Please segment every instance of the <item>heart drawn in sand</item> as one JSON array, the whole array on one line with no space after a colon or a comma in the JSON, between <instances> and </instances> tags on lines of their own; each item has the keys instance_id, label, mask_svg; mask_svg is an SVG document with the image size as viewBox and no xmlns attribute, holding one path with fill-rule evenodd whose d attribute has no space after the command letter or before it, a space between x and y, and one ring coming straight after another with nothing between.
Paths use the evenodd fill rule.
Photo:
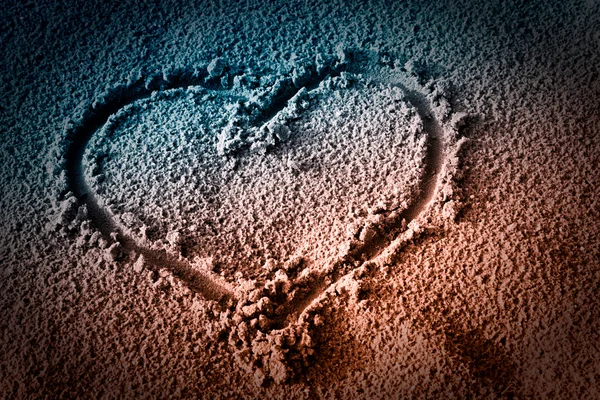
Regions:
<instances>
[{"instance_id":1,"label":"heart drawn in sand","mask_svg":"<svg viewBox=\"0 0 600 400\"><path fill-rule=\"evenodd\" d=\"M310 66L283 76L262 75L222 68L219 74L212 74L210 68L197 74L181 72L169 77L152 77L123 86L96 103L69 133L72 143L67 153L67 174L72 192L86 205L89 217L106 236L116 233L122 249L143 256L145 264L155 269L167 269L209 300L226 301L251 326L266 333L284 329L330 284L382 250L411 221L424 212L434 198L443 161L442 131L425 96L399 71L383 71L372 64L334 60L326 66Z\"/></svg>"}]
</instances>

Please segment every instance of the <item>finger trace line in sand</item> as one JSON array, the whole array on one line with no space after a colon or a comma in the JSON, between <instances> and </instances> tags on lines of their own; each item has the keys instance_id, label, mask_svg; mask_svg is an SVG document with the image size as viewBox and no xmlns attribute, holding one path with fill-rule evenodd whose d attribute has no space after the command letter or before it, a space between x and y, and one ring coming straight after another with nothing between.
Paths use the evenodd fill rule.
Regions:
<instances>
[{"instance_id":1,"label":"finger trace line in sand","mask_svg":"<svg viewBox=\"0 0 600 400\"><path fill-rule=\"evenodd\" d=\"M87 117L69 133L71 141L66 154L66 169L67 177L71 191L87 208L88 217L99 231L107 237L116 232L119 242L125 251L141 254L148 265L156 268L167 267L177 276L186 281L193 290L203 294L208 300L220 300L231 296L231 291L224 285L218 283L208 275L192 269L188 264L169 254L165 250L160 251L146 248L138 245L134 239L127 235L115 220L111 212L101 206L85 179L83 160L86 147L94 135L107 121L109 117L125 106L137 100L148 98L154 90L165 89L184 88L193 84L200 84L202 80L198 77L198 82L176 80L172 82L163 81L152 87L145 87L143 80L121 90L121 92L111 97L117 97L116 101L109 101L89 110Z\"/></svg>"},{"instance_id":2,"label":"finger trace line in sand","mask_svg":"<svg viewBox=\"0 0 600 400\"><path fill-rule=\"evenodd\" d=\"M83 160L86 147L95 133L99 131L111 115L135 101L149 98L153 92L174 89L185 89L191 86L200 86L210 90L225 90L207 82L205 72L197 76L181 76L168 81L159 78L149 87L141 80L111 96L115 100L105 102L90 110L84 121L68 133L71 142L66 155L66 171L71 191L87 207L88 217L101 233L108 237L115 232L125 252L142 254L147 265L156 270L165 268L187 283L191 289L210 300L235 300L235 290L230 284L214 274L194 269L189 262L166 251L148 248L119 225L110 211L102 207L85 179ZM394 217L389 229L384 232L379 232L333 265L326 274L316 276L304 291L290 300L282 299L278 305L283 307L274 319L273 330L281 329L290 324L312 304L316 302L343 277L356 268L356 264L372 260L384 251L401 232L402 227L427 212L436 194L438 180L444 160L443 132L439 122L435 119L429 102L416 83L398 76L391 82L384 82L402 89L406 99L416 110L423 123L423 132L428 136L423 176L418 187L418 195L409 206ZM251 122L258 125L268 121L286 106L287 101L304 88L312 90L328 76L340 75L341 70L329 70L325 73L316 75L310 83L300 88L295 88L291 83L277 96L270 108ZM384 210L379 213L391 214L397 210Z\"/></svg>"},{"instance_id":3,"label":"finger trace line in sand","mask_svg":"<svg viewBox=\"0 0 600 400\"><path fill-rule=\"evenodd\" d=\"M192 290L202 295L208 300L222 301L233 300L236 292L228 283L216 275L195 269L184 259L173 255L164 250L151 249L139 242L116 221L114 215L100 204L92 189L86 181L83 163L85 150L92 138L107 122L110 117L121 109L136 101L150 98L153 92L176 89L185 89L192 86L200 86L208 90L221 91L225 90L207 79L208 73L204 71L194 76L190 74L171 77L168 81L161 77L155 77L151 84L146 84L142 78L131 85L120 87L108 96L106 101L89 108L82 121L69 129L66 136L70 141L66 154L66 174L70 190L87 209L88 217L97 229L108 238L115 233L124 251L143 255L146 264L156 271L165 268L187 283ZM301 88L296 88L289 79L281 92L276 94L268 110L264 111L253 123L258 124L267 122L282 109L291 98L304 88L315 88L325 77L338 75L342 69L328 68L319 74L315 72L310 82Z\"/></svg>"},{"instance_id":4,"label":"finger trace line in sand","mask_svg":"<svg viewBox=\"0 0 600 400\"><path fill-rule=\"evenodd\" d=\"M418 189L418 194L411 204L395 217L391 228L385 232L378 231L376 235L353 252L354 256L349 255L334 264L329 273L319 276L311 283L306 292L283 304L285 310L274 320L276 329L282 329L294 320L313 304L319 302L323 295L346 275L356 269L357 260L362 265L377 258L393 241L401 233L400 228L428 212L437 192L437 187L445 157L443 131L441 125L435 118L430 103L417 85L401 77L397 77L391 84L400 88L405 94L406 99L416 110L423 123L423 130L427 136L427 145L424 170ZM397 210L386 210L382 212L389 214Z\"/></svg>"}]
</instances>

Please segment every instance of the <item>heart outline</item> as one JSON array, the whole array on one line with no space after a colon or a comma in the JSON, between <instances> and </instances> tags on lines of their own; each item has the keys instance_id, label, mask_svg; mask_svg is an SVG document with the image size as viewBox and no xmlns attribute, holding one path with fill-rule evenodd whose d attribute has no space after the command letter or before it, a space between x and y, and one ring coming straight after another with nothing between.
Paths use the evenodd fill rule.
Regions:
<instances>
[{"instance_id":1,"label":"heart outline","mask_svg":"<svg viewBox=\"0 0 600 400\"><path fill-rule=\"evenodd\" d=\"M86 182L83 170L83 156L87 145L93 136L114 113L135 101L150 97L154 92L180 88L186 89L192 86L199 86L212 90L221 90L210 79L207 69L191 72L187 70L175 71L168 76L153 75L145 79L141 77L131 84L118 86L106 95L103 100L95 103L85 111L79 121L65 129L69 145L65 155L65 166L68 183L72 192L87 209L87 215L102 234L109 237L115 231L124 250L142 255L147 263L159 268L168 264L172 273L186 282L191 289L201 294L208 300L214 300L225 306L245 301L235 298L235 289L218 277L192 268L186 260L174 256L165 250L148 249L137 241L115 222L114 215L99 205L92 190ZM443 130L440 123L432 116L432 107L414 82L405 80L394 83L407 95L407 100L417 111L424 125L423 130L427 136L427 149L424 176L418 186L424 194L391 219L409 223L427 211L437 192L438 182L444 161ZM293 302L285 302L283 316L276 321L274 330L282 329L297 317L329 287L355 268L357 259L363 262L376 258L391 242L390 235L387 231L384 235L377 235L336 262L322 275L314 277L308 284L309 290ZM342 71L352 69L343 64L343 68L326 70L324 74L317 74L317 82L328 76L339 75ZM398 210L385 210L389 216Z\"/></svg>"}]
</instances>

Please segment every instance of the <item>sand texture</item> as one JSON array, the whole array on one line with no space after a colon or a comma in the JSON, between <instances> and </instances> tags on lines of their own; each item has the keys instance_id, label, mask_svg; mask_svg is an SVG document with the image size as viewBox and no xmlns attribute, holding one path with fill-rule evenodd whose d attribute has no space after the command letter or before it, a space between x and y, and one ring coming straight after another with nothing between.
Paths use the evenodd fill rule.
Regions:
<instances>
[{"instance_id":1,"label":"sand texture","mask_svg":"<svg viewBox=\"0 0 600 400\"><path fill-rule=\"evenodd\" d=\"M305 2L140 2L8 1L0 14L0 46L3 56L0 84L0 398L343 398L600 398L600 173L600 5L597 1Z\"/></svg>"}]
</instances>

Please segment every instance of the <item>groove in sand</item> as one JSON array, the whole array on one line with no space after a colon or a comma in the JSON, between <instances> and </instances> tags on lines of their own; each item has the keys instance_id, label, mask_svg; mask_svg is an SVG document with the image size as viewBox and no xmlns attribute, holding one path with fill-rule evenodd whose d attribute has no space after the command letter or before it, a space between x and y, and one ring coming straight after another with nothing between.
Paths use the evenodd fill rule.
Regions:
<instances>
[{"instance_id":1,"label":"groove in sand","mask_svg":"<svg viewBox=\"0 0 600 400\"><path fill-rule=\"evenodd\" d=\"M423 177L418 188L418 195L409 206L393 219L397 227L404 223L408 224L427 212L435 197L439 178L445 158L444 149L444 140L442 127L435 118L430 104L425 95L421 93L417 85L407 80L398 78L389 84L399 87L405 93L406 99L416 110L423 123L423 130L427 136L427 145ZM283 328L298 316L313 303L318 302L327 289L334 286L343 277L357 268L355 262L360 261L362 266L365 262L373 260L383 252L397 236L379 231L373 238L361 246L357 256L351 257L337 262L329 273L324 276L320 276L311 283L309 290L302 295L285 304L285 310L275 321L278 329ZM387 213L394 211L390 209Z\"/></svg>"},{"instance_id":2,"label":"groove in sand","mask_svg":"<svg viewBox=\"0 0 600 400\"><path fill-rule=\"evenodd\" d=\"M66 154L66 172L71 191L87 208L88 216L96 228L107 237L115 232L125 252L143 254L146 264L155 270L165 268L188 284L190 289L200 294L208 300L220 301L235 300L235 291L230 285L218 276L195 269L184 258L174 256L166 251L148 248L129 235L119 226L111 212L100 205L93 191L86 181L83 165L83 157L87 146L93 136L107 121L110 116L134 101L149 98L154 91L200 86L213 90L217 89L205 83L206 72L197 77L182 77L167 81L159 78L149 89L140 81L119 92L117 100L98 106L90 112L83 122L67 133L71 141ZM423 123L423 129L427 137L427 145L423 178L419 185L419 195L395 220L398 228L404 219L407 224L427 211L436 193L437 183L444 159L444 149L442 128L433 116L430 104L417 85L407 80L397 78L387 83L398 87L405 93L406 99L416 110ZM355 268L355 262L373 260L395 239L388 232L380 232L358 249L358 256L350 257L336 263L328 274L315 279L303 295L283 304L283 311L275 320L275 329L281 329L292 321L312 303L318 300L326 290ZM262 121L267 120L285 106L286 102L299 91L294 88L286 91L276 101L271 109L263 115ZM320 81L330 75L337 75L340 71L331 71L316 78L306 89L316 87Z\"/></svg>"}]
</instances>

